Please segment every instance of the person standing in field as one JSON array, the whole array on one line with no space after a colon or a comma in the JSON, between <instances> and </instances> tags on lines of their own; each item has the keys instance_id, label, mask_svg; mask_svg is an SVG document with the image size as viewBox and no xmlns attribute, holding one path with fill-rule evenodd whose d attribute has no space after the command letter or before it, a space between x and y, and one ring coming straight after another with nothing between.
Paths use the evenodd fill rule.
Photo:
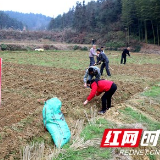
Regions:
<instances>
[{"instance_id":1,"label":"person standing in field","mask_svg":"<svg viewBox=\"0 0 160 160\"><path fill-rule=\"evenodd\" d=\"M91 66L95 65L95 61L94 56L97 56L96 49L96 45L94 44L90 50L89 54L90 64L89 66Z\"/></svg>"},{"instance_id":2,"label":"person standing in field","mask_svg":"<svg viewBox=\"0 0 160 160\"><path fill-rule=\"evenodd\" d=\"M101 52L105 53L104 52L104 47L103 46L100 48ZM97 54L97 62L99 62L99 54Z\"/></svg>"},{"instance_id":3,"label":"person standing in field","mask_svg":"<svg viewBox=\"0 0 160 160\"><path fill-rule=\"evenodd\" d=\"M88 79L89 80L93 80L91 79L95 76L96 79L100 79L101 74L100 73L100 69L96 66L90 66L86 71L86 72L84 76L84 87L87 87L87 77Z\"/></svg>"},{"instance_id":4,"label":"person standing in field","mask_svg":"<svg viewBox=\"0 0 160 160\"><path fill-rule=\"evenodd\" d=\"M102 52L104 53L104 47L102 45L100 49L101 51Z\"/></svg>"},{"instance_id":5,"label":"person standing in field","mask_svg":"<svg viewBox=\"0 0 160 160\"><path fill-rule=\"evenodd\" d=\"M85 105L95 97L95 96L99 96L102 92L104 92L103 96L101 97L102 105L102 109L97 113L100 114L104 114L110 107L111 109L111 100L112 96L115 92L117 90L117 86L114 82L107 80L98 80L94 79L96 80L88 80L87 82L87 86L91 88L91 91L85 102L83 104Z\"/></svg>"},{"instance_id":6,"label":"person standing in field","mask_svg":"<svg viewBox=\"0 0 160 160\"><path fill-rule=\"evenodd\" d=\"M111 75L109 68L109 62L108 57L103 53L105 52L103 52L99 49L97 49L98 61L96 64L99 65L97 64L101 64L102 61L102 64L100 68L100 72L102 76L103 75L103 71L105 67L106 68L106 72L108 76L112 76Z\"/></svg>"},{"instance_id":7,"label":"person standing in field","mask_svg":"<svg viewBox=\"0 0 160 160\"><path fill-rule=\"evenodd\" d=\"M126 47L128 48L124 49L121 56L121 65L122 63L125 64L126 64L126 57L128 53L128 56L130 56L129 51L130 51L130 47ZM124 59L124 62L123 61Z\"/></svg>"},{"instance_id":8,"label":"person standing in field","mask_svg":"<svg viewBox=\"0 0 160 160\"><path fill-rule=\"evenodd\" d=\"M92 45L96 44L95 43L95 39L92 39Z\"/></svg>"}]
</instances>

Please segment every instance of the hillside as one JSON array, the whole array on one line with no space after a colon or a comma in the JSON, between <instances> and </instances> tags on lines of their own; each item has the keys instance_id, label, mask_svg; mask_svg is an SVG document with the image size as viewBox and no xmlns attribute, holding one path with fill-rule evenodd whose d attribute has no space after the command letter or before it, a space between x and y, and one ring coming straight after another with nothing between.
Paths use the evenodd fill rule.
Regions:
<instances>
[{"instance_id":1,"label":"hillside","mask_svg":"<svg viewBox=\"0 0 160 160\"><path fill-rule=\"evenodd\" d=\"M50 21L51 21L51 17L46 16L41 14L25 13L16 12L10 11L4 11L4 13L8 14L10 17L15 19L21 22L26 25L28 30L46 30Z\"/></svg>"},{"instance_id":2,"label":"hillside","mask_svg":"<svg viewBox=\"0 0 160 160\"><path fill-rule=\"evenodd\" d=\"M16 30L22 30L24 26L22 23L22 22L19 21L13 18L12 18L7 14L2 11L0 11L0 29L7 29L11 30L9 29Z\"/></svg>"}]
</instances>

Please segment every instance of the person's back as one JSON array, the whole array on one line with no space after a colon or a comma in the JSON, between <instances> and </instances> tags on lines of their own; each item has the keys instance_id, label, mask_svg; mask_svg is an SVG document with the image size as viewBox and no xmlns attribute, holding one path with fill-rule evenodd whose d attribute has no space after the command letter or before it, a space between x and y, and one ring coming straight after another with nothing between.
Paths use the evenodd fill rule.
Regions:
<instances>
[{"instance_id":1,"label":"person's back","mask_svg":"<svg viewBox=\"0 0 160 160\"><path fill-rule=\"evenodd\" d=\"M122 54L123 58L124 56L125 58L127 53L129 56L129 50L128 49L124 49Z\"/></svg>"},{"instance_id":2,"label":"person's back","mask_svg":"<svg viewBox=\"0 0 160 160\"><path fill-rule=\"evenodd\" d=\"M98 82L96 82L96 81L92 83L91 88L97 87L97 92L102 93L100 92L108 91L111 87L113 83L112 81L106 80L98 80Z\"/></svg>"},{"instance_id":3,"label":"person's back","mask_svg":"<svg viewBox=\"0 0 160 160\"><path fill-rule=\"evenodd\" d=\"M100 61L105 62L107 62L108 64L109 60L107 56L106 56L104 52L101 51L99 55L99 57Z\"/></svg>"},{"instance_id":4,"label":"person's back","mask_svg":"<svg viewBox=\"0 0 160 160\"><path fill-rule=\"evenodd\" d=\"M87 82L87 86L91 88L91 91L86 100L83 104L85 105L95 97L96 96L94 95L99 96L103 91L104 93L101 98L102 104L102 110L99 111L98 114L104 114L110 107L111 109L111 100L112 96L115 92L117 90L117 86L113 81L103 80L98 80L94 79L96 80L88 80Z\"/></svg>"}]
</instances>

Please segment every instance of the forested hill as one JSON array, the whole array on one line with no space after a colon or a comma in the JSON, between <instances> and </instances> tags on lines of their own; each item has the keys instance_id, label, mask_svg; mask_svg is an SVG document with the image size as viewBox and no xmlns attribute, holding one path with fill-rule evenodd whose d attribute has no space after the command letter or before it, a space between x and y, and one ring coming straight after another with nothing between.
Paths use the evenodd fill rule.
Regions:
<instances>
[{"instance_id":1,"label":"forested hill","mask_svg":"<svg viewBox=\"0 0 160 160\"><path fill-rule=\"evenodd\" d=\"M100 38L105 40L109 43L116 40L119 41L123 39L128 43L130 42L131 38L148 43L152 43L160 45L160 0L98 0L96 1L92 1L87 4L79 2L76 3L76 6L69 10L70 11L64 14L52 19L49 25L49 30L56 30L60 29L62 30L68 28L74 30L78 33L82 34L83 33L88 33L86 34L92 33L94 37L96 33L100 34L98 36L93 38Z\"/></svg>"},{"instance_id":2,"label":"forested hill","mask_svg":"<svg viewBox=\"0 0 160 160\"><path fill-rule=\"evenodd\" d=\"M21 22L17 20L10 17L2 11L0 11L0 29L10 29L11 28L17 30L17 29L22 30L24 26L25 25Z\"/></svg>"},{"instance_id":3,"label":"forested hill","mask_svg":"<svg viewBox=\"0 0 160 160\"><path fill-rule=\"evenodd\" d=\"M50 21L51 21L51 17L48 17L44 15L40 14L26 13L22 13L10 11L4 11L4 13L8 14L10 17L15 19L21 22L26 25L28 30L46 30Z\"/></svg>"}]
</instances>

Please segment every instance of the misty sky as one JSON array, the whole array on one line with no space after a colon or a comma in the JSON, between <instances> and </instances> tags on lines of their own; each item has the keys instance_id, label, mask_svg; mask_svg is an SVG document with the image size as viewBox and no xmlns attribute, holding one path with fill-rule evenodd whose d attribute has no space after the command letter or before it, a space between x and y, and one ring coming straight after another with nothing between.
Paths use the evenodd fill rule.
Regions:
<instances>
[{"instance_id":1,"label":"misty sky","mask_svg":"<svg viewBox=\"0 0 160 160\"><path fill-rule=\"evenodd\" d=\"M68 12L70 8L71 8L76 5L76 1L83 2L83 0L0 0L0 11L15 11L25 13L39 13L47 16L54 17L54 18L60 14L62 14ZM85 4L86 4L93 0L85 0Z\"/></svg>"}]
</instances>

